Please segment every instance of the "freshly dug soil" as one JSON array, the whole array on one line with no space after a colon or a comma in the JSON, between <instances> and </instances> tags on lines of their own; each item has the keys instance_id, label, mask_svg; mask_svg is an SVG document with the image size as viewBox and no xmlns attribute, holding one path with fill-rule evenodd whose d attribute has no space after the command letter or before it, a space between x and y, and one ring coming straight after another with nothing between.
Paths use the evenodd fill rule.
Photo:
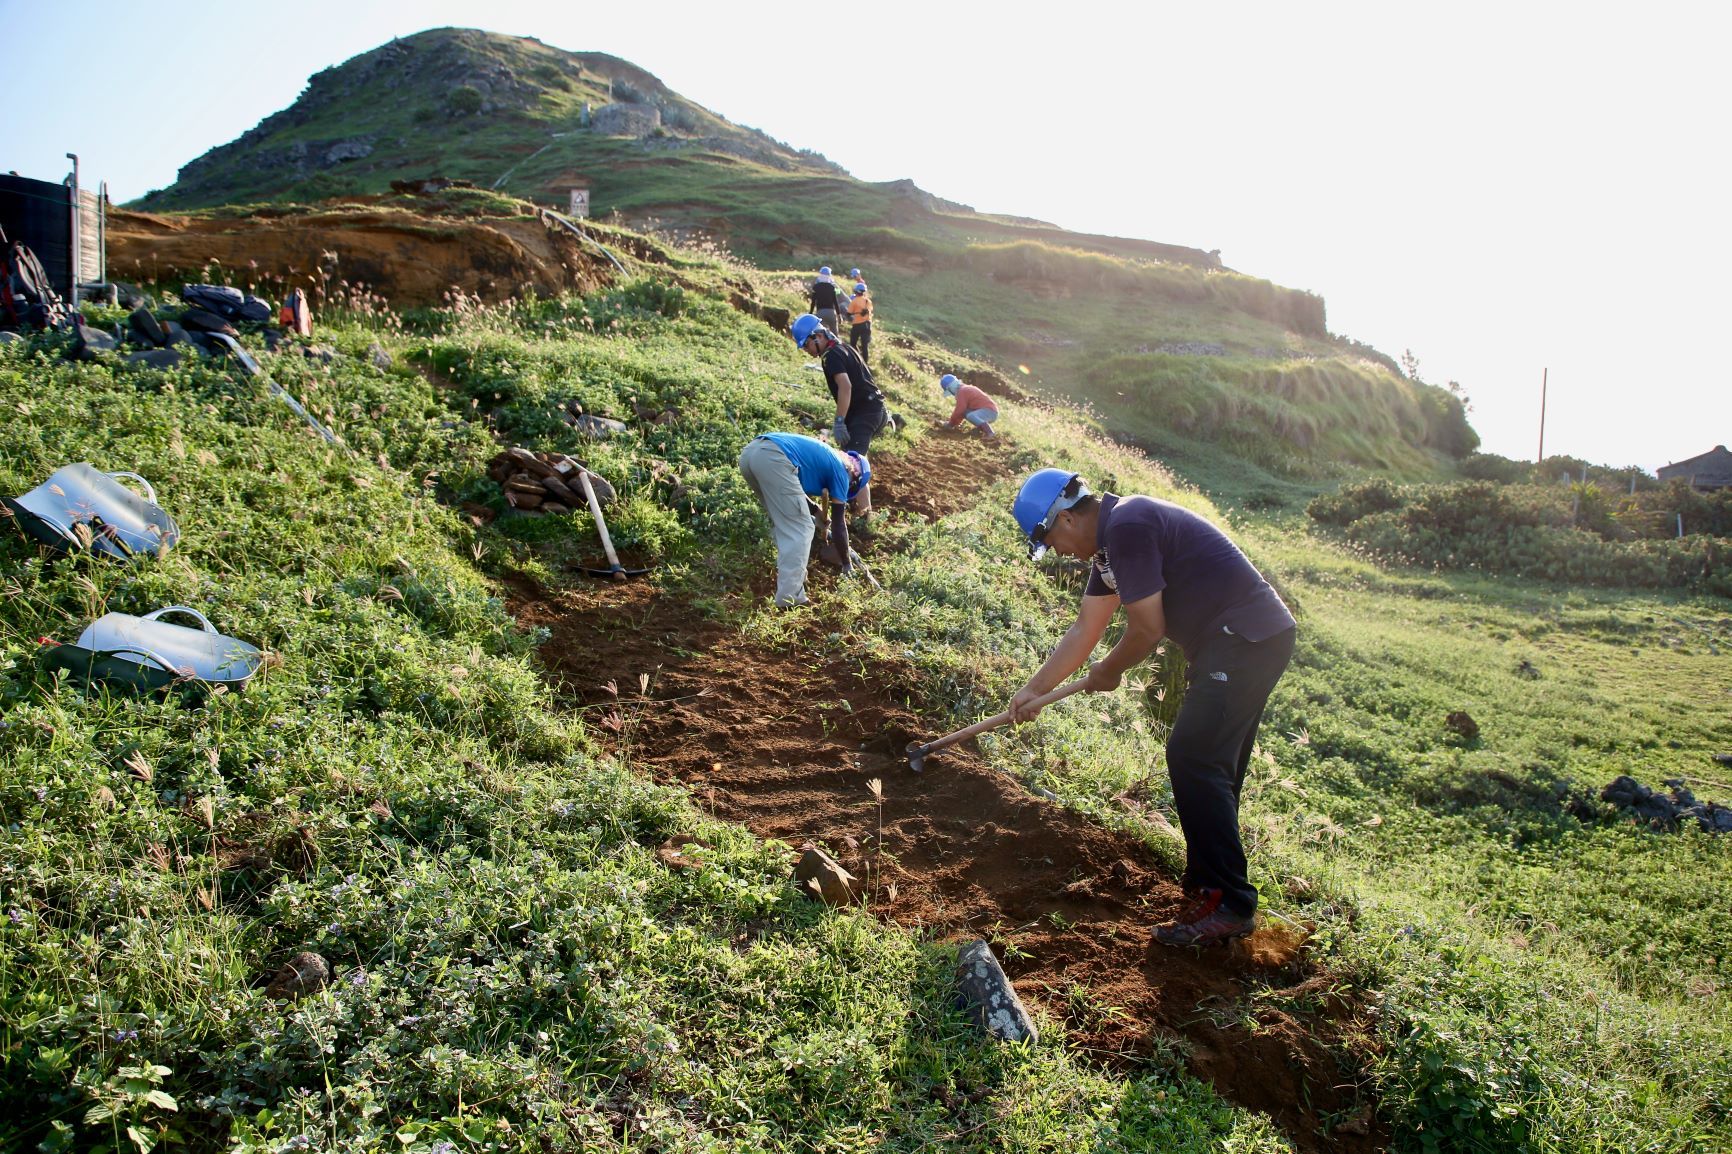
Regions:
<instances>
[{"instance_id":1,"label":"freshly dug soil","mask_svg":"<svg viewBox=\"0 0 1732 1154\"><path fill-rule=\"evenodd\" d=\"M509 582L511 607L522 623L550 630L540 653L553 680L575 704L612 706L619 754L663 780L683 783L705 811L796 847L815 841L865 884L873 912L886 920L944 941L982 936L1015 949L1001 959L1024 999L1064 1025L1070 1043L1108 1064L1130 1066L1185 1045L1192 1070L1237 1104L1270 1114L1301 1150L1385 1150L1389 1134L1365 1121L1375 1103L1348 1045L1366 1032L1365 1009L1334 994L1332 981L1301 958L1302 933L1275 921L1232 948L1198 952L1151 946L1150 930L1179 911L1184 896L1136 837L1115 833L1027 792L965 745L936 754L918 776L907 767L905 747L940 730L903 707L910 671L879 666L863 681L856 664L827 653L816 624L787 649L761 648L642 581L550 592L521 577ZM933 435L901 457L884 456L873 481L877 503L935 518L964 505L977 488L1007 474L1004 445ZM882 804L870 792L873 778L882 782Z\"/></svg>"}]
</instances>

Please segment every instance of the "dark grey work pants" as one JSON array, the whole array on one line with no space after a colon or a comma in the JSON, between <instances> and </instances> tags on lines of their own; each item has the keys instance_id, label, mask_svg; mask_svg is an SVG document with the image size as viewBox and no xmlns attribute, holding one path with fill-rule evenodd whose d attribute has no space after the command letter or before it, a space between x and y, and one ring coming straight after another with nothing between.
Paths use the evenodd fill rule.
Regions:
<instances>
[{"instance_id":1,"label":"dark grey work pants","mask_svg":"<svg viewBox=\"0 0 1732 1154\"><path fill-rule=\"evenodd\" d=\"M1257 891L1249 883L1238 818L1240 794L1266 702L1293 654L1296 630L1290 629L1255 644L1226 631L1217 633L1204 642L1189 665L1189 686L1166 747L1175 803L1187 844L1187 863L1183 880L1187 886L1222 889L1224 909L1247 916L1257 909Z\"/></svg>"}]
</instances>

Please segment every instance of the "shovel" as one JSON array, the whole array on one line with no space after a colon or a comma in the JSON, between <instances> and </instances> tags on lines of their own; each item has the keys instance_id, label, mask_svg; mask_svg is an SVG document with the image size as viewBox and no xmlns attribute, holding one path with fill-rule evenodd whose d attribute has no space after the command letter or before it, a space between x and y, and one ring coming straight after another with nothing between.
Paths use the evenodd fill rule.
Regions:
<instances>
[{"instance_id":1,"label":"shovel","mask_svg":"<svg viewBox=\"0 0 1732 1154\"><path fill-rule=\"evenodd\" d=\"M992 729L1005 725L1011 721L1011 715L1008 710L923 745L912 741L907 748L909 766L916 773L922 772L926 758L935 752ZM1083 688L1086 679L1077 680L1034 699L1033 704L1044 707L1076 693Z\"/></svg>"},{"instance_id":2,"label":"shovel","mask_svg":"<svg viewBox=\"0 0 1732 1154\"><path fill-rule=\"evenodd\" d=\"M626 569L621 565L605 524L600 504L591 481L588 469L578 468L578 479L596 525L610 568L606 570L586 567L582 570L587 576L622 581L629 577L649 573L649 568Z\"/></svg>"}]
</instances>

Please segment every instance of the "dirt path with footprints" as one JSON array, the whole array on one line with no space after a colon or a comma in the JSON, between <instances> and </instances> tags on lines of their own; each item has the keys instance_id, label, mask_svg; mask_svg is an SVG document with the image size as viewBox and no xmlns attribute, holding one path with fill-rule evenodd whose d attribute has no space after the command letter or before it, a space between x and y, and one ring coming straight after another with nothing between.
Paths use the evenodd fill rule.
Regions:
<instances>
[{"instance_id":1,"label":"dirt path with footprints","mask_svg":"<svg viewBox=\"0 0 1732 1154\"><path fill-rule=\"evenodd\" d=\"M1226 952L1150 948L1150 929L1180 909L1182 893L1139 842L1035 796L985 762L970 744L940 754L920 776L909 771L902 749L945 728L904 708L909 671L877 667L868 679L820 647L817 627L784 650L760 647L644 582L550 592L521 577L511 582L511 607L522 623L550 631L540 652L551 678L574 704L615 703L620 755L661 780L681 782L708 812L794 846L815 841L871 885L870 908L877 917L942 941L984 936L1015 947L1002 961L1022 996L1062 1026L1070 1043L1105 1063L1126 1069L1182 1045L1192 1070L1231 1101L1270 1114L1301 1151L1385 1150L1388 1136L1372 1121L1372 1093L1341 1044L1365 1028L1364 1007L1337 996L1330 978L1297 956L1295 935L1276 923ZM1007 448L930 436L905 455L874 461L880 504L934 518L968 503L969 492L1008 474ZM924 505L917 479L944 476L948 487ZM867 783L883 782L882 815Z\"/></svg>"}]
</instances>

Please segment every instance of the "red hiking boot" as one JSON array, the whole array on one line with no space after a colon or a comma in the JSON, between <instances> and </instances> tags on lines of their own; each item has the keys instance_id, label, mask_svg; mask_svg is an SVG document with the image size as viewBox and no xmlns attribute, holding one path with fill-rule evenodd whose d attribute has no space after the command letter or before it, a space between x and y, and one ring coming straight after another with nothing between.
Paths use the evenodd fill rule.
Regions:
<instances>
[{"instance_id":1,"label":"red hiking boot","mask_svg":"<svg viewBox=\"0 0 1732 1154\"><path fill-rule=\"evenodd\" d=\"M1219 889L1205 888L1197 892L1195 900L1172 921L1156 927L1152 937L1160 944L1172 946L1209 946L1220 945L1249 935L1255 927L1255 915L1238 915L1221 907L1222 894Z\"/></svg>"}]
</instances>

